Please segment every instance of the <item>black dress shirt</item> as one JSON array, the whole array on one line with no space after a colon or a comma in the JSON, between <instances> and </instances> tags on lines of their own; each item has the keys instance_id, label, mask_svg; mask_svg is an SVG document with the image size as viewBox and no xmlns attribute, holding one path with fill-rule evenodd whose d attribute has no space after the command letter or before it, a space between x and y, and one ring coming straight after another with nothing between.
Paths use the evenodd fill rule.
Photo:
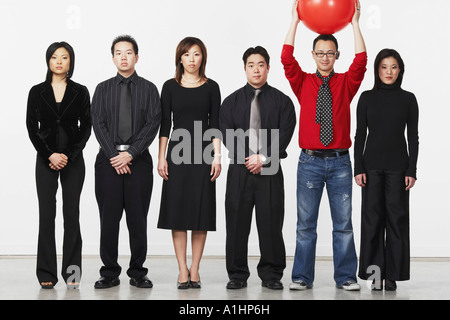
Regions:
<instances>
[{"instance_id":1,"label":"black dress shirt","mask_svg":"<svg viewBox=\"0 0 450 320\"><path fill-rule=\"evenodd\" d=\"M151 82L138 76L136 72L131 77L131 87L132 103L131 107L132 117L132 133L131 144L128 151L134 159L148 148L154 139L158 131L161 120L161 110L159 93L156 86ZM94 132L101 147L107 157L111 158L118 155L116 148L121 142L118 136L118 124L120 101L121 87L121 83L124 78L119 73L116 76L99 84L96 89L93 98L91 112Z\"/></svg>"},{"instance_id":2,"label":"black dress shirt","mask_svg":"<svg viewBox=\"0 0 450 320\"><path fill-rule=\"evenodd\" d=\"M261 92L258 96L261 110L261 129L267 129L267 148L265 147L259 152L268 157L278 157L281 159L287 157L286 149L290 142L296 125L296 118L294 106L292 100L286 95L277 89L272 87L267 83L260 88ZM219 126L222 133L223 141L229 152L229 157L235 161L234 163L243 163L246 159L238 158L243 152L246 158L250 154L248 144L248 133L245 137L245 141L240 140L236 135L233 142L227 140L227 130L231 129L234 130L242 129L245 133L249 129L250 123L250 116L251 102L254 96L255 89L248 83L230 95L224 100L220 109L219 120ZM271 129L279 129L279 148L274 151L271 145L271 141L276 138L271 135ZM230 150L232 143L234 143L232 150ZM246 149L237 151L241 147Z\"/></svg>"}]
</instances>

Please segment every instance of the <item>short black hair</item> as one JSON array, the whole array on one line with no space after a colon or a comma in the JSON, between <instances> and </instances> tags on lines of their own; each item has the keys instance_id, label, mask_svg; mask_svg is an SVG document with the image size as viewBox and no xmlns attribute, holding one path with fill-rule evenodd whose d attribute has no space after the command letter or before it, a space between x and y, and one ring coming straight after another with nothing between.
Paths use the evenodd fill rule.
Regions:
<instances>
[{"instance_id":1,"label":"short black hair","mask_svg":"<svg viewBox=\"0 0 450 320\"><path fill-rule=\"evenodd\" d=\"M138 55L138 45L136 41L132 36L128 35L118 35L113 41L111 48L111 53L114 57L114 48L117 43L122 42L128 42L132 44L133 48L135 54Z\"/></svg>"},{"instance_id":2,"label":"short black hair","mask_svg":"<svg viewBox=\"0 0 450 320\"><path fill-rule=\"evenodd\" d=\"M330 41L334 42L334 43L336 47L336 51L338 51L338 42L336 38L332 35L320 35L314 39L313 44L313 50L315 50L315 47L318 41L322 40L325 41Z\"/></svg>"},{"instance_id":3,"label":"short black hair","mask_svg":"<svg viewBox=\"0 0 450 320\"><path fill-rule=\"evenodd\" d=\"M67 74L66 79L70 79L72 76L74 71L75 59L75 54L73 49L71 45L66 42L62 41L63 42L55 42L51 44L48 48L46 52L46 61L48 69L47 68L46 81L47 82L51 83L53 75L53 73L50 69L50 67L49 63L51 58L56 50L60 48L65 48L68 52L70 57L70 61L69 70Z\"/></svg>"},{"instance_id":4,"label":"short black hair","mask_svg":"<svg viewBox=\"0 0 450 320\"><path fill-rule=\"evenodd\" d=\"M251 47L245 51L245 52L243 56L244 67L247 64L247 60L250 55L256 54L260 54L265 60L267 65L270 65L270 57L266 49L261 46L257 46L255 47Z\"/></svg>"}]
</instances>

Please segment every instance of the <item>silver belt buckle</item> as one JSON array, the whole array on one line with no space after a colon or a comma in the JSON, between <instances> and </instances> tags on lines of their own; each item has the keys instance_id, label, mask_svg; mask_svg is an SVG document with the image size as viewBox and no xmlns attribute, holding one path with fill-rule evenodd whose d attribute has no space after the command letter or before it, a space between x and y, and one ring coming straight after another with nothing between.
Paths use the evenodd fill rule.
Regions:
<instances>
[{"instance_id":1,"label":"silver belt buckle","mask_svg":"<svg viewBox=\"0 0 450 320\"><path fill-rule=\"evenodd\" d=\"M119 151L127 151L129 149L130 145L116 145L116 150Z\"/></svg>"}]
</instances>

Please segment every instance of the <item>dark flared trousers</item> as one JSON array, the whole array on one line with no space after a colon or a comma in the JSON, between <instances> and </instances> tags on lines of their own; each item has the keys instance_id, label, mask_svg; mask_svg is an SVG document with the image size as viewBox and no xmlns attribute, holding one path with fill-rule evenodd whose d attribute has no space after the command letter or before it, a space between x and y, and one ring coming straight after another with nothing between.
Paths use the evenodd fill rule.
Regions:
<instances>
[{"instance_id":1,"label":"dark flared trousers","mask_svg":"<svg viewBox=\"0 0 450 320\"><path fill-rule=\"evenodd\" d=\"M64 230L62 254L62 267L61 272L62 276L65 281L77 271L76 278L70 278L76 282L80 282L81 272L82 240L81 236L79 218L79 208L80 198L85 176L85 166L83 156L81 152L76 159L61 170L57 171L50 169L49 162L38 155L36 163L36 183L39 206L39 229L37 259L37 276L40 283L45 282L51 282L55 285L58 281L57 272L57 254L55 236L56 200L56 195L58 187L58 179L60 179L62 190L62 204Z\"/></svg>"},{"instance_id":2,"label":"dark flared trousers","mask_svg":"<svg viewBox=\"0 0 450 320\"><path fill-rule=\"evenodd\" d=\"M229 279L247 280L250 274L247 261L248 241L251 225L253 210L255 208L256 223L258 232L261 257L257 267L258 275L263 281L280 280L286 266L285 247L282 232L284 217L284 182L281 167L275 175L255 175L249 172L244 165L230 164L228 171L225 205L226 213L226 265Z\"/></svg>"},{"instance_id":3,"label":"dark flared trousers","mask_svg":"<svg viewBox=\"0 0 450 320\"><path fill-rule=\"evenodd\" d=\"M147 218L153 185L152 160L148 150L132 161L131 174L118 175L112 166L102 150L97 155L95 166L95 189L100 215L100 226L101 230L100 243L100 256L104 265L100 268L100 276L115 278L121 274L121 267L118 263L118 247L120 223L124 210L126 214L126 221L129 233L129 240L131 255L129 267L126 273L132 278L139 278L146 275L148 271L143 265L146 259L147 251Z\"/></svg>"},{"instance_id":4,"label":"dark flared trousers","mask_svg":"<svg viewBox=\"0 0 450 320\"><path fill-rule=\"evenodd\" d=\"M361 240L359 274L360 279L374 279L373 274L378 270L381 278L395 281L410 280L410 252L409 229L409 191L405 191L405 173L401 171L379 170L368 170L367 175L367 184L362 190Z\"/></svg>"}]
</instances>

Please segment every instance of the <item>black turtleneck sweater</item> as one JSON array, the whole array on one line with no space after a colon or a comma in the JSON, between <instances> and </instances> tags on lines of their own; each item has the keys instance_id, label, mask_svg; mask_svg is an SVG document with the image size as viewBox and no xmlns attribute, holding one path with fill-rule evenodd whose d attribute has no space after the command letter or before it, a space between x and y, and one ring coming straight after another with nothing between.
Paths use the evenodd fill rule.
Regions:
<instances>
[{"instance_id":1,"label":"black turtleneck sweater","mask_svg":"<svg viewBox=\"0 0 450 320\"><path fill-rule=\"evenodd\" d=\"M354 148L355 169L354 176L364 173L368 170L398 170L405 171L405 175L416 178L416 167L418 155L418 105L414 94L401 89L398 85L382 85L375 90L363 92L359 100L357 108L357 127ZM405 140L405 127L408 131Z\"/></svg>"}]
</instances>

